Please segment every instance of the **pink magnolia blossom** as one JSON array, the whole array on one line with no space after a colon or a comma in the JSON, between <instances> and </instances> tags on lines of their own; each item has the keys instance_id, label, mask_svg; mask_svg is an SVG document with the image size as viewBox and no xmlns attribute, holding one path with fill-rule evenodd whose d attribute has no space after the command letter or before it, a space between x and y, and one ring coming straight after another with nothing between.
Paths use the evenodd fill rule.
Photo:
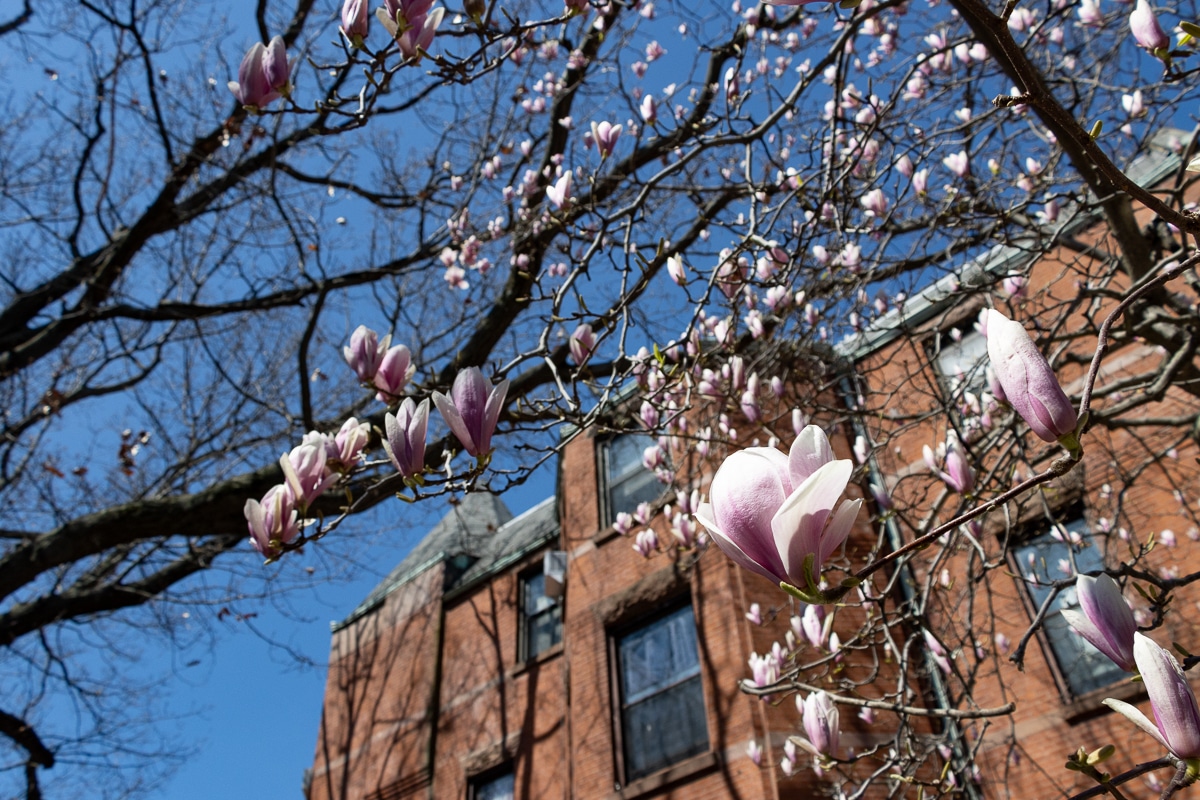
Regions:
<instances>
[{"instance_id":1,"label":"pink magnolia blossom","mask_svg":"<svg viewBox=\"0 0 1200 800\"><path fill-rule=\"evenodd\" d=\"M1183 759L1200 758L1200 710L1187 678L1172 654L1144 635L1135 632L1133 647L1134 659L1148 695L1154 718L1153 722L1134 706L1115 699L1104 699L1104 704L1126 717L1144 731L1148 733L1177 757Z\"/></svg>"},{"instance_id":2,"label":"pink magnolia blossom","mask_svg":"<svg viewBox=\"0 0 1200 800\"><path fill-rule=\"evenodd\" d=\"M974 487L974 471L970 466L957 435L952 431L948 434L946 446L939 446L939 450L944 450L944 471L938 467L937 459L933 450L926 444L923 449L924 460L931 470L954 491L963 495L971 495Z\"/></svg>"},{"instance_id":3,"label":"pink magnolia blossom","mask_svg":"<svg viewBox=\"0 0 1200 800\"><path fill-rule=\"evenodd\" d=\"M1051 367L1020 323L1014 322L995 310L990 310L987 315L986 332L989 357L998 382L1006 399L1039 438L1047 442L1059 441L1067 437L1074 439L1077 417L1074 408L1059 384Z\"/></svg>"},{"instance_id":4,"label":"pink magnolia blossom","mask_svg":"<svg viewBox=\"0 0 1200 800\"><path fill-rule=\"evenodd\" d=\"M1131 610L1126 603L1116 582L1105 573L1096 578L1080 575L1076 582L1076 592L1080 610L1064 609L1060 612L1068 625L1125 671L1132 672L1135 668L1133 649L1134 637L1137 627Z\"/></svg>"},{"instance_id":5,"label":"pink magnolia blossom","mask_svg":"<svg viewBox=\"0 0 1200 800\"><path fill-rule=\"evenodd\" d=\"M299 534L300 530L294 498L286 486L278 485L269 489L260 502L249 498L244 505L244 515L246 519L252 546L260 553L268 558L273 558L278 555L280 546L294 541Z\"/></svg>"},{"instance_id":6,"label":"pink magnolia blossom","mask_svg":"<svg viewBox=\"0 0 1200 800\"><path fill-rule=\"evenodd\" d=\"M402 395L409 380L415 372L415 366L412 362L411 353L408 347L404 345L397 345L387 350L374 377L374 385L378 389L377 398L380 402L390 403L393 399Z\"/></svg>"},{"instance_id":7,"label":"pink magnolia blossom","mask_svg":"<svg viewBox=\"0 0 1200 800\"><path fill-rule=\"evenodd\" d=\"M851 460L835 460L825 433L815 426L807 426L795 440L788 455L773 448L753 447L732 454L720 467L710 486L710 501L697 510L696 517L732 561L775 582L788 582L797 587L815 586L822 565L847 538L861 505L862 500L846 500L834 511L854 469Z\"/></svg>"},{"instance_id":8,"label":"pink magnolia blossom","mask_svg":"<svg viewBox=\"0 0 1200 800\"><path fill-rule=\"evenodd\" d=\"M426 439L429 410L429 399L423 400L418 406L411 397L405 399L398 409L395 415L389 413L385 415L385 428L386 436L383 442L383 446L392 464L405 479L410 479L422 474L425 466Z\"/></svg>"},{"instance_id":9,"label":"pink magnolia blossom","mask_svg":"<svg viewBox=\"0 0 1200 800\"><path fill-rule=\"evenodd\" d=\"M351 417L343 425L337 434L332 437L325 437L326 453L326 469L335 472L344 473L349 471L362 460L363 451L370 439L371 425L366 422L359 423L356 418Z\"/></svg>"},{"instance_id":10,"label":"pink magnolia blossom","mask_svg":"<svg viewBox=\"0 0 1200 800\"><path fill-rule=\"evenodd\" d=\"M361 324L353 333L349 345L343 347L343 354L347 363L356 374L363 384L373 384L390 342L390 335L386 336L381 343L378 338L378 333Z\"/></svg>"},{"instance_id":11,"label":"pink magnolia blossom","mask_svg":"<svg viewBox=\"0 0 1200 800\"><path fill-rule=\"evenodd\" d=\"M838 709L825 691L811 692L804 700L803 709L803 726L808 739L792 737L793 743L818 758L835 758L838 749L840 734L840 723Z\"/></svg>"},{"instance_id":12,"label":"pink magnolia blossom","mask_svg":"<svg viewBox=\"0 0 1200 800\"><path fill-rule=\"evenodd\" d=\"M860 199L860 204L864 209L867 215L873 217L882 217L886 215L889 205L888 199L880 188L876 188L871 190Z\"/></svg>"},{"instance_id":13,"label":"pink magnolia blossom","mask_svg":"<svg viewBox=\"0 0 1200 800\"><path fill-rule=\"evenodd\" d=\"M395 40L402 55L407 59L419 59L428 49L444 15L444 8L431 9L433 0L384 0L384 6L376 10L376 16Z\"/></svg>"},{"instance_id":14,"label":"pink magnolia blossom","mask_svg":"<svg viewBox=\"0 0 1200 800\"><path fill-rule=\"evenodd\" d=\"M614 125L606 120L598 123L593 121L591 125L592 137L601 156L605 158L611 155L623 129L621 125Z\"/></svg>"},{"instance_id":15,"label":"pink magnolia blossom","mask_svg":"<svg viewBox=\"0 0 1200 800\"><path fill-rule=\"evenodd\" d=\"M491 439L497 424L509 386L509 380L504 380L492 387L478 367L469 367L459 372L455 379L450 397L435 391L432 396L435 405L452 432L469 454L477 458L485 457L491 450Z\"/></svg>"},{"instance_id":16,"label":"pink magnolia blossom","mask_svg":"<svg viewBox=\"0 0 1200 800\"><path fill-rule=\"evenodd\" d=\"M1129 18L1130 30L1138 45L1152 52L1160 50L1167 50L1171 44L1171 40L1159 23L1155 13L1147 0L1139 0Z\"/></svg>"},{"instance_id":17,"label":"pink magnolia blossom","mask_svg":"<svg viewBox=\"0 0 1200 800\"><path fill-rule=\"evenodd\" d=\"M830 635L830 625L833 617L827 617L823 606L815 604L810 604L805 609L801 619L801 626L805 639L815 648L824 648Z\"/></svg>"},{"instance_id":18,"label":"pink magnolia blossom","mask_svg":"<svg viewBox=\"0 0 1200 800\"><path fill-rule=\"evenodd\" d=\"M582 365L595 349L597 338L590 324L583 323L576 328L568 341L568 347L572 360L578 365Z\"/></svg>"},{"instance_id":19,"label":"pink magnolia blossom","mask_svg":"<svg viewBox=\"0 0 1200 800\"><path fill-rule=\"evenodd\" d=\"M342 25L341 29L343 33L355 47L361 47L369 32L369 0L345 0L341 14Z\"/></svg>"},{"instance_id":20,"label":"pink magnolia blossom","mask_svg":"<svg viewBox=\"0 0 1200 800\"><path fill-rule=\"evenodd\" d=\"M970 175L970 168L969 155L964 151L960 151L943 158L943 165L958 177L962 178Z\"/></svg>"},{"instance_id":21,"label":"pink magnolia blossom","mask_svg":"<svg viewBox=\"0 0 1200 800\"><path fill-rule=\"evenodd\" d=\"M546 192L547 199L553 204L556 209L562 209L570 203L572 194L572 189L573 173L568 170L552 185L547 187Z\"/></svg>"},{"instance_id":22,"label":"pink magnolia blossom","mask_svg":"<svg viewBox=\"0 0 1200 800\"><path fill-rule=\"evenodd\" d=\"M657 120L657 108L653 96L647 93L643 98L640 107L640 114L645 122L652 124Z\"/></svg>"},{"instance_id":23,"label":"pink magnolia blossom","mask_svg":"<svg viewBox=\"0 0 1200 800\"><path fill-rule=\"evenodd\" d=\"M281 37L275 36L267 46L256 42L246 53L239 67L238 81L229 81L228 87L242 105L253 110L262 109L278 98L290 94L290 65L287 58L285 45Z\"/></svg>"},{"instance_id":24,"label":"pink magnolia blossom","mask_svg":"<svg viewBox=\"0 0 1200 800\"><path fill-rule=\"evenodd\" d=\"M656 533L650 529L646 529L639 532L632 547L637 553L647 559L656 552L658 547L658 541Z\"/></svg>"},{"instance_id":25,"label":"pink magnolia blossom","mask_svg":"<svg viewBox=\"0 0 1200 800\"><path fill-rule=\"evenodd\" d=\"M327 451L323 435L317 434L319 438L308 436L305 442L292 449L289 453L282 455L279 462L285 478L285 483L295 501L296 507L302 511L308 508L312 502L337 482L340 476L327 468Z\"/></svg>"}]
</instances>

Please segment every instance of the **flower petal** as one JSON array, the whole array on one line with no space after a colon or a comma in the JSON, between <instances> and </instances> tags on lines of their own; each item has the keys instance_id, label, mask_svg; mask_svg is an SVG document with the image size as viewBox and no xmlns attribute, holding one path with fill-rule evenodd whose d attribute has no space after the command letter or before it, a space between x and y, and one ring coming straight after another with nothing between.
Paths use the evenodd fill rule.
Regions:
<instances>
[{"instance_id":1,"label":"flower petal","mask_svg":"<svg viewBox=\"0 0 1200 800\"><path fill-rule=\"evenodd\" d=\"M797 585L804 585L803 566L805 558L811 553L817 559L820 551L820 538L830 512L844 490L853 471L853 464L849 459L828 462L817 470L786 498L771 521L774 542L789 580ZM815 561L813 570L819 570L823 562Z\"/></svg>"}]
</instances>

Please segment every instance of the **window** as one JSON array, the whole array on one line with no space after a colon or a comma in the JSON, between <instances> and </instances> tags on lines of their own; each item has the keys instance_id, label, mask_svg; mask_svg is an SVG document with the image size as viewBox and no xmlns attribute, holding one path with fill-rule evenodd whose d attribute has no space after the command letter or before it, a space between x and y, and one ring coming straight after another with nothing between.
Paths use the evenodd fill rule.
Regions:
<instances>
[{"instance_id":1,"label":"window","mask_svg":"<svg viewBox=\"0 0 1200 800\"><path fill-rule=\"evenodd\" d=\"M693 612L688 605L621 635L615 643L619 681L620 730L626 782L633 781L690 757L708 751L709 743Z\"/></svg>"},{"instance_id":2,"label":"window","mask_svg":"<svg viewBox=\"0 0 1200 800\"><path fill-rule=\"evenodd\" d=\"M1085 521L1079 517L1064 526L1057 526L1058 537L1047 533L1014 550L1014 555L1036 613L1050 593L1048 582L1103 569L1104 563L1099 541L1090 535ZM1059 612L1063 609L1077 609L1078 605L1075 589L1071 587L1059 593L1047 611L1043 626L1044 634L1071 695L1076 697L1124 679L1127 674L1073 631Z\"/></svg>"},{"instance_id":3,"label":"window","mask_svg":"<svg viewBox=\"0 0 1200 800\"><path fill-rule=\"evenodd\" d=\"M938 334L933 357L938 371L944 381L950 396L957 402L965 392L969 391L977 395L986 388L985 369L988 363L987 340L983 335L972 326Z\"/></svg>"},{"instance_id":4,"label":"window","mask_svg":"<svg viewBox=\"0 0 1200 800\"><path fill-rule=\"evenodd\" d=\"M549 649L560 642L562 638L562 606L557 599L546 595L546 581L544 571L524 577L521 581L523 622L523 660L528 660Z\"/></svg>"},{"instance_id":5,"label":"window","mask_svg":"<svg viewBox=\"0 0 1200 800\"><path fill-rule=\"evenodd\" d=\"M626 434L610 439L602 445L602 473L605 483L603 497L602 521L607 526L614 522L618 513L634 511L641 502L653 502L659 497L662 489L655 474L643 465L643 454L646 449L656 444L655 439L643 434Z\"/></svg>"},{"instance_id":6,"label":"window","mask_svg":"<svg viewBox=\"0 0 1200 800\"><path fill-rule=\"evenodd\" d=\"M515 788L515 775L511 763L488 771L471 779L468 784L468 800L513 800Z\"/></svg>"}]
</instances>

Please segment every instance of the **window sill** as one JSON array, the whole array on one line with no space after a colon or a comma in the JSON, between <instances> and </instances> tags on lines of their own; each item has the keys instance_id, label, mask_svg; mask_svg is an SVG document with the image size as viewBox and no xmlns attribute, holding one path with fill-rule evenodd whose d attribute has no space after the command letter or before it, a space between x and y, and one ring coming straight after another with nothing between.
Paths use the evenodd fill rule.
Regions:
<instances>
[{"instance_id":1,"label":"window sill","mask_svg":"<svg viewBox=\"0 0 1200 800\"><path fill-rule=\"evenodd\" d=\"M609 795L607 800L634 800L675 783L692 779L716 770L719 765L716 753L708 752L690 758L672 766L632 782L620 790Z\"/></svg>"},{"instance_id":2,"label":"window sill","mask_svg":"<svg viewBox=\"0 0 1200 800\"><path fill-rule=\"evenodd\" d=\"M1077 724L1110 711L1103 703L1104 699L1111 698L1133 703L1146 697L1145 685L1127 680L1101 689L1095 690L1066 705L1063 710L1063 718L1069 724Z\"/></svg>"},{"instance_id":3,"label":"window sill","mask_svg":"<svg viewBox=\"0 0 1200 800\"><path fill-rule=\"evenodd\" d=\"M563 651L564 646L561 641L531 658L510 668L507 673L510 678L515 677L525 672L538 667L544 663L558 657Z\"/></svg>"}]
</instances>

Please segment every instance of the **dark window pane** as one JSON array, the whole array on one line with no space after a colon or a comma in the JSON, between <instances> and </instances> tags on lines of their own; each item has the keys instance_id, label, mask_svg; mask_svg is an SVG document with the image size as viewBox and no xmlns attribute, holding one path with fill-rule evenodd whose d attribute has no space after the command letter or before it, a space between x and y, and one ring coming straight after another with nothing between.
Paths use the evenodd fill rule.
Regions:
<instances>
[{"instance_id":1,"label":"dark window pane","mask_svg":"<svg viewBox=\"0 0 1200 800\"><path fill-rule=\"evenodd\" d=\"M699 664L694 620L691 607L687 606L675 612L623 637L620 644L620 654L622 666L622 695L626 705L633 704L649 694L663 689L699 672Z\"/></svg>"},{"instance_id":2,"label":"dark window pane","mask_svg":"<svg viewBox=\"0 0 1200 800\"><path fill-rule=\"evenodd\" d=\"M642 461L644 450L656 444L654 438L641 434L626 434L610 440L605 446L605 472L607 499L607 515L606 524L611 524L618 513L634 511L640 503L654 501L662 494L663 488L652 471L646 469Z\"/></svg>"},{"instance_id":3,"label":"dark window pane","mask_svg":"<svg viewBox=\"0 0 1200 800\"><path fill-rule=\"evenodd\" d=\"M651 696L625 709L624 727L627 779L632 781L695 755L705 752L708 748L707 726L703 702L700 676L696 675L680 684Z\"/></svg>"},{"instance_id":4,"label":"dark window pane","mask_svg":"<svg viewBox=\"0 0 1200 800\"><path fill-rule=\"evenodd\" d=\"M562 636L562 622L561 607L556 599L547 597L545 593L545 577L542 572L524 579L523 590L523 607L525 627L525 649L524 658L529 659L559 643Z\"/></svg>"},{"instance_id":5,"label":"dark window pane","mask_svg":"<svg viewBox=\"0 0 1200 800\"><path fill-rule=\"evenodd\" d=\"M623 734L627 780L634 780L708 749L708 737L694 619L691 607L687 606L621 637L618 642Z\"/></svg>"},{"instance_id":6,"label":"dark window pane","mask_svg":"<svg viewBox=\"0 0 1200 800\"><path fill-rule=\"evenodd\" d=\"M474 800L513 800L515 785L514 774L511 770L502 774L475 784L472 796Z\"/></svg>"},{"instance_id":7,"label":"dark window pane","mask_svg":"<svg viewBox=\"0 0 1200 800\"><path fill-rule=\"evenodd\" d=\"M528 657L533 657L561 642L562 627L561 616L561 608L556 605L541 613L528 619Z\"/></svg>"},{"instance_id":8,"label":"dark window pane","mask_svg":"<svg viewBox=\"0 0 1200 800\"><path fill-rule=\"evenodd\" d=\"M1090 535L1083 519L1077 519L1059 529L1059 539L1047 534L1016 550L1015 555L1035 607L1039 609L1051 591L1049 582L1070 577L1075 574L1101 570L1105 566L1099 544ZM1078 609L1077 593L1073 587L1060 592L1050 606L1044 621L1044 631L1054 656L1073 696L1078 696L1122 680L1127 674L1072 630L1060 614L1061 609ZM1073 551L1074 568L1070 565Z\"/></svg>"}]
</instances>

